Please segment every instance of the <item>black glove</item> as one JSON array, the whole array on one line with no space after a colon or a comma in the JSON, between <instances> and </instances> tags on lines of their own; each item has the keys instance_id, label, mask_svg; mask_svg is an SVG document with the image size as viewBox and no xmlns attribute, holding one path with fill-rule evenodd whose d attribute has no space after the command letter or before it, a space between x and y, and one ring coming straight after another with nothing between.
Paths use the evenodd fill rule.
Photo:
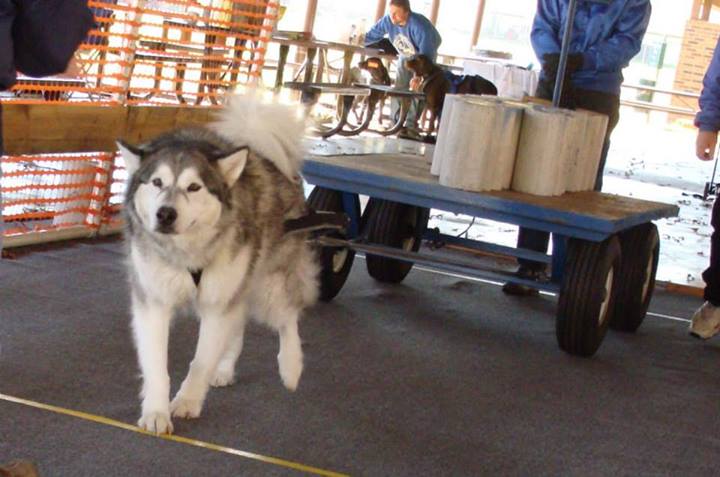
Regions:
<instances>
[{"instance_id":1,"label":"black glove","mask_svg":"<svg viewBox=\"0 0 720 477\"><path fill-rule=\"evenodd\" d=\"M556 77L559 65L560 57L560 53L544 54L542 59L543 71L546 76L550 76L554 79ZM573 53L568 55L565 73L566 77L579 70L583 65L584 61L584 57L582 53Z\"/></svg>"},{"instance_id":2,"label":"black glove","mask_svg":"<svg viewBox=\"0 0 720 477\"><path fill-rule=\"evenodd\" d=\"M539 81L537 89L536 96L543 99L552 100L560 58L560 54L545 54L542 59L543 61L543 79ZM576 53L568 55L567 63L563 83L562 95L560 105L561 108L574 109L576 104L575 97L575 89L572 83L571 77L573 73L582 67L584 59L582 53Z\"/></svg>"}]
</instances>

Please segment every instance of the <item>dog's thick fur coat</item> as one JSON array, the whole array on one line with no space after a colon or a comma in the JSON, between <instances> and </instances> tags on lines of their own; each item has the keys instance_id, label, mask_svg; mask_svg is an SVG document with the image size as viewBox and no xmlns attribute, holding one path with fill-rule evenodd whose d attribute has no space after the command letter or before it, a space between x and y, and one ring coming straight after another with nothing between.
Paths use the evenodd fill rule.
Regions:
<instances>
[{"instance_id":1,"label":"dog's thick fur coat","mask_svg":"<svg viewBox=\"0 0 720 477\"><path fill-rule=\"evenodd\" d=\"M119 142L129 172L125 206L129 275L131 290L134 335L143 379L140 427L155 433L173 432L170 415L183 418L199 417L209 386L224 386L233 383L236 360L242 351L244 327L249 317L278 331L280 343L278 362L281 379L288 390L296 389L303 367L298 321L302 310L316 301L318 291L316 259L304 233L284 234L284 221L305 215L306 209L300 176L303 124L288 107L263 104L252 97L238 97L226 108L220 121L210 127L173 131L138 147ZM170 383L167 367L168 337L172 316L192 308L201 322L196 353L187 375L173 401L169 401Z\"/></svg>"}]
</instances>

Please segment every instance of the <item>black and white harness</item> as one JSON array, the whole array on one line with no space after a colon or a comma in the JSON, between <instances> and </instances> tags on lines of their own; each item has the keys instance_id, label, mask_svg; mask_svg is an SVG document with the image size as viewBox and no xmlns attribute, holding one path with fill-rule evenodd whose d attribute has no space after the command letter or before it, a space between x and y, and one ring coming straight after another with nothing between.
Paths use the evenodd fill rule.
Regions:
<instances>
[{"instance_id":1,"label":"black and white harness","mask_svg":"<svg viewBox=\"0 0 720 477\"><path fill-rule=\"evenodd\" d=\"M321 211L317 211L310 209L306 215L293 219L287 219L284 223L284 235L305 232L312 232L315 237L326 233L335 232L341 232L346 230L350 224L350 219L345 213ZM188 270L196 286L199 286L202 277L203 269L197 270Z\"/></svg>"}]
</instances>

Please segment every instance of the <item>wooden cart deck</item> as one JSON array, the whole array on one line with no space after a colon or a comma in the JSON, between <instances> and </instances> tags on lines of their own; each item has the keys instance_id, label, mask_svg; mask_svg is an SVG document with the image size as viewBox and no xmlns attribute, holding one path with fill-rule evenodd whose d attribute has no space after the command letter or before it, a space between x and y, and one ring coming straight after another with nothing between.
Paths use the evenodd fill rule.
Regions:
<instances>
[{"instance_id":1,"label":"wooden cart deck","mask_svg":"<svg viewBox=\"0 0 720 477\"><path fill-rule=\"evenodd\" d=\"M613 234L636 225L662 218L677 216L679 208L674 205L591 191L568 193L554 197L537 196L513 191L469 192L440 185L437 177L430 174L430 158L408 154L360 154L329 156L312 155L307 158L302 172L309 183L333 189L485 218L594 241L600 241Z\"/></svg>"}]
</instances>

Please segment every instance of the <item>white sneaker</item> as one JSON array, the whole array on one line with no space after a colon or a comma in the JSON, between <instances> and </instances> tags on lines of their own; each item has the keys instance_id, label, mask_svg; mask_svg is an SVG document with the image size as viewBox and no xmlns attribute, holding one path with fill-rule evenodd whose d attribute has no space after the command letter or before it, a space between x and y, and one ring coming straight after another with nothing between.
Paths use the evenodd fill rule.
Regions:
<instances>
[{"instance_id":1,"label":"white sneaker","mask_svg":"<svg viewBox=\"0 0 720 477\"><path fill-rule=\"evenodd\" d=\"M689 332L691 335L705 340L711 338L720 332L720 308L713 305L709 302L705 302L694 314L689 328Z\"/></svg>"}]
</instances>

